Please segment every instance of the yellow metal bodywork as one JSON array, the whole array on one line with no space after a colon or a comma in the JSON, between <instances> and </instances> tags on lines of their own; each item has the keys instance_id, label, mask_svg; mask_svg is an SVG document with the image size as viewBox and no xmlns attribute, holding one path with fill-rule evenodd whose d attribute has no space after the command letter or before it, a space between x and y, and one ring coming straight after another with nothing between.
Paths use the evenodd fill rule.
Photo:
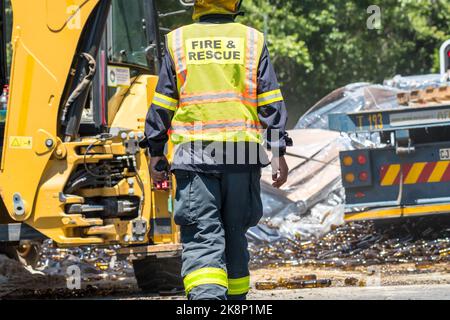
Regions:
<instances>
[{"instance_id":1,"label":"yellow metal bodywork","mask_svg":"<svg viewBox=\"0 0 450 320\"><path fill-rule=\"evenodd\" d=\"M143 131L145 127L145 121L148 107L152 102L158 80L157 76L145 75L141 75L136 79L132 79L133 86L127 90L119 87L115 96L110 101L108 108L109 112L108 119L110 119L110 126L113 128L132 128L138 131ZM179 238L178 229L173 220L173 200L175 196L174 189L175 183L173 180L173 188L168 191L162 191L154 190L151 194L151 220L164 219L171 219L171 234L154 234L152 241L155 243L179 243ZM173 146L169 143L168 154L168 159L171 160L172 150Z\"/></svg>"},{"instance_id":2,"label":"yellow metal bodywork","mask_svg":"<svg viewBox=\"0 0 450 320\"><path fill-rule=\"evenodd\" d=\"M428 205L411 206L403 207L393 207L376 209L370 210L354 213L348 213L345 215L345 219L347 222L368 220L372 220L389 219L407 217L424 216L450 213L450 204L432 204Z\"/></svg>"},{"instance_id":3,"label":"yellow metal bodywork","mask_svg":"<svg viewBox=\"0 0 450 320\"><path fill-rule=\"evenodd\" d=\"M172 206L173 191L154 191L148 168L148 156L145 150L140 150L136 156L138 174L143 184L142 189L135 173L131 173L113 188L87 189L76 195L62 195L63 189L72 173L84 162L84 152L88 146L94 143L95 153L86 157L87 163L95 163L118 156L126 155L126 148L120 135L101 142L91 137L64 143L57 135L59 108L69 74L74 74L71 66L83 29L100 0L36 0L30 1L12 0L14 19L12 40L13 54L9 100L0 174L0 195L7 211L0 213L15 221L26 223L63 246L122 244L127 245L150 243L178 243L178 233L168 208ZM156 86L157 77L148 75L142 75L132 81L132 86L126 90L121 89L109 102L109 126L127 133L132 132L136 134L144 129L144 120ZM147 236L141 241L131 239L133 220L87 218L80 214L66 214L65 209L67 204L83 203L83 197L112 197L127 196L131 194L143 199L141 218L147 222ZM158 218L172 219L171 234L150 234L151 221ZM13 197L19 193L24 205L23 214L17 215L14 209Z\"/></svg>"},{"instance_id":4,"label":"yellow metal bodywork","mask_svg":"<svg viewBox=\"0 0 450 320\"><path fill-rule=\"evenodd\" d=\"M98 1L94 0L87 1L81 10L81 28L63 28L58 32L52 31L49 27L49 11L58 0L38 1L28 1L12 0L14 16L13 32L12 36L13 56L9 100L5 133L5 137L13 136L31 139L31 148L11 148L8 143L4 144L0 178L1 196L9 213L13 212L13 194L18 192L24 200L25 208L25 213L22 217L13 216L13 220L24 221L29 219L33 211L38 187L44 170L48 163L54 148L43 148L42 143L47 139L52 139L54 147L59 140L56 136L58 109L63 91L69 74L72 61L83 27ZM51 15L60 15L70 20L70 15L59 6ZM86 1L69 1L73 5L80 5Z\"/></svg>"}]
</instances>

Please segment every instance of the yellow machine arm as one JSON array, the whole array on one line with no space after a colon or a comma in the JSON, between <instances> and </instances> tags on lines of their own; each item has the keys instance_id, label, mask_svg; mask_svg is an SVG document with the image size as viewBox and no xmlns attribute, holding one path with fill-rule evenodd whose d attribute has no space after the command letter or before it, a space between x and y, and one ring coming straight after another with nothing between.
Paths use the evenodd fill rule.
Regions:
<instances>
[{"instance_id":1,"label":"yellow machine arm","mask_svg":"<svg viewBox=\"0 0 450 320\"><path fill-rule=\"evenodd\" d=\"M2 158L0 179L1 195L6 207L14 220L21 221L27 220L33 211L39 185L42 181L44 171L53 152L61 145L61 141L56 134L58 121L59 107L71 67L83 29L99 1L95 0L74 0L70 1L50 0L38 0L28 1L12 0L14 19L12 40L13 50L13 64L10 87L10 95L5 134L7 138Z\"/></svg>"}]
</instances>

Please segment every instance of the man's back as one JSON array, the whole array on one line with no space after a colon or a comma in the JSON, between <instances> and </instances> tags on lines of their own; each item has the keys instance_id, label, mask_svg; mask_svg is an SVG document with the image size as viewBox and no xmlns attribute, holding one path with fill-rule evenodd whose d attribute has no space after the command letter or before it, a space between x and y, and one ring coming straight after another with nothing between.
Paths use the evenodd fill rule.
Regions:
<instances>
[{"instance_id":1,"label":"man's back","mask_svg":"<svg viewBox=\"0 0 450 320\"><path fill-rule=\"evenodd\" d=\"M179 107L172 121L172 141L176 144L195 141L255 142L262 143L261 131L262 127L257 114L257 69L264 46L264 38L262 34L254 29L238 23L197 23L176 29L167 36L168 50L173 61L177 76L177 88L179 95Z\"/></svg>"},{"instance_id":2,"label":"man's back","mask_svg":"<svg viewBox=\"0 0 450 320\"><path fill-rule=\"evenodd\" d=\"M233 21L239 12L240 0L196 0L193 18L199 18L200 22L180 28L170 33L167 38L167 52L164 58L154 99L147 117L146 134L151 156L151 167L153 181L162 181L164 174L156 170L157 163L162 160L167 161L164 155L164 146L170 138L175 145L175 152L171 168L177 180L174 220L179 225L183 247L183 263L182 272L186 293L190 299L244 299L250 287L248 264L249 258L245 234L248 229L257 224L262 215L262 204L260 194L261 162L250 160L258 157L259 147L263 141L263 129L268 131L267 144L278 157L280 168L273 177L275 188L286 182L288 169L283 157L287 139L285 132L287 114L283 99L262 33Z\"/></svg>"}]
</instances>

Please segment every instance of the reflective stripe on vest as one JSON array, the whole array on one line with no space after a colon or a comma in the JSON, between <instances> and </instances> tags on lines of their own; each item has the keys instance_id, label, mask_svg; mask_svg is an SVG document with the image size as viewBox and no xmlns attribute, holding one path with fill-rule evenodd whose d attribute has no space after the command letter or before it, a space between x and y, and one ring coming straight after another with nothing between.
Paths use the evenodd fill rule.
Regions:
<instances>
[{"instance_id":1,"label":"reflective stripe on vest","mask_svg":"<svg viewBox=\"0 0 450 320\"><path fill-rule=\"evenodd\" d=\"M228 280L227 273L223 269L217 268L203 268L196 270L187 275L184 279L184 283L185 291L188 296L191 290L200 285L213 284L219 285L228 288Z\"/></svg>"},{"instance_id":2,"label":"reflective stripe on vest","mask_svg":"<svg viewBox=\"0 0 450 320\"><path fill-rule=\"evenodd\" d=\"M250 98L252 97L256 97L257 87L257 71L259 60L255 60L257 49L257 35L256 30L250 28L248 29L247 40L246 67L247 71L246 78L246 89L245 96Z\"/></svg>"},{"instance_id":3,"label":"reflective stripe on vest","mask_svg":"<svg viewBox=\"0 0 450 320\"><path fill-rule=\"evenodd\" d=\"M250 289L250 277L249 276L245 277L236 279L231 279L231 277L228 281L228 295L242 295L248 293Z\"/></svg>"},{"instance_id":4,"label":"reflective stripe on vest","mask_svg":"<svg viewBox=\"0 0 450 320\"><path fill-rule=\"evenodd\" d=\"M208 93L193 95L189 95L187 94L183 95L180 101L180 107L182 107L190 104L199 103L211 103L231 101L238 101L248 106L255 107L257 106L257 100L249 98L244 95L234 92L212 92Z\"/></svg>"},{"instance_id":5,"label":"reflective stripe on vest","mask_svg":"<svg viewBox=\"0 0 450 320\"><path fill-rule=\"evenodd\" d=\"M177 86L179 93L179 102L172 121L171 138L174 143L202 140L242 142L262 142L262 128L257 111L258 104L257 85L257 71L264 44L263 35L254 29L236 23L219 25L196 24L180 28L168 35L169 52L174 62L177 75Z\"/></svg>"},{"instance_id":6,"label":"reflective stripe on vest","mask_svg":"<svg viewBox=\"0 0 450 320\"><path fill-rule=\"evenodd\" d=\"M208 122L199 122L194 124L190 124L173 122L169 133L173 134L174 133L180 135L188 134L195 135L202 135L207 133L216 132L228 132L253 131L260 132L263 128L260 123L248 121L248 122L241 121L235 120L237 121L229 120L231 121L216 122L218 123Z\"/></svg>"},{"instance_id":7,"label":"reflective stripe on vest","mask_svg":"<svg viewBox=\"0 0 450 320\"><path fill-rule=\"evenodd\" d=\"M180 87L184 87L183 86L186 80L187 74L187 70L183 40L183 30L184 29L180 28L174 31L172 47L173 48L174 62L176 68L176 72L178 76L178 80L180 83Z\"/></svg>"}]
</instances>

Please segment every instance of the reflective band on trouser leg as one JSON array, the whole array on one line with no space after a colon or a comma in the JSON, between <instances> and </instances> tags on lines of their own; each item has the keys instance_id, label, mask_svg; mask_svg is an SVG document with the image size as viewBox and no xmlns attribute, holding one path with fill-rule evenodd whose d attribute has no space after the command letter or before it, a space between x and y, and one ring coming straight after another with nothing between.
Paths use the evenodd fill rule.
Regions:
<instances>
[{"instance_id":1,"label":"reflective band on trouser leg","mask_svg":"<svg viewBox=\"0 0 450 320\"><path fill-rule=\"evenodd\" d=\"M275 90L258 95L258 105L259 107L267 105L273 103L283 101L283 97L281 92L282 91L278 89L276 90Z\"/></svg>"},{"instance_id":2,"label":"reflective band on trouser leg","mask_svg":"<svg viewBox=\"0 0 450 320\"><path fill-rule=\"evenodd\" d=\"M246 294L249 292L250 288L250 277L249 276L245 277L236 279L229 279L228 282L228 295L241 295Z\"/></svg>"},{"instance_id":3,"label":"reflective band on trouser leg","mask_svg":"<svg viewBox=\"0 0 450 320\"><path fill-rule=\"evenodd\" d=\"M152 103L156 105L172 111L174 111L176 110L178 105L178 101L167 96L157 93L155 93Z\"/></svg>"},{"instance_id":4,"label":"reflective band on trouser leg","mask_svg":"<svg viewBox=\"0 0 450 320\"><path fill-rule=\"evenodd\" d=\"M180 87L183 87L186 80L187 72L187 68L183 43L183 33L182 28L178 28L180 29L175 30L173 37L173 52L175 60L174 63L175 63L176 71L180 81Z\"/></svg>"},{"instance_id":5,"label":"reflective band on trouser leg","mask_svg":"<svg viewBox=\"0 0 450 320\"><path fill-rule=\"evenodd\" d=\"M222 286L228 289L228 281L227 274L224 269L216 268L202 268L192 272L185 277L184 280L185 291L187 296L192 289L201 285L213 284Z\"/></svg>"}]
</instances>

